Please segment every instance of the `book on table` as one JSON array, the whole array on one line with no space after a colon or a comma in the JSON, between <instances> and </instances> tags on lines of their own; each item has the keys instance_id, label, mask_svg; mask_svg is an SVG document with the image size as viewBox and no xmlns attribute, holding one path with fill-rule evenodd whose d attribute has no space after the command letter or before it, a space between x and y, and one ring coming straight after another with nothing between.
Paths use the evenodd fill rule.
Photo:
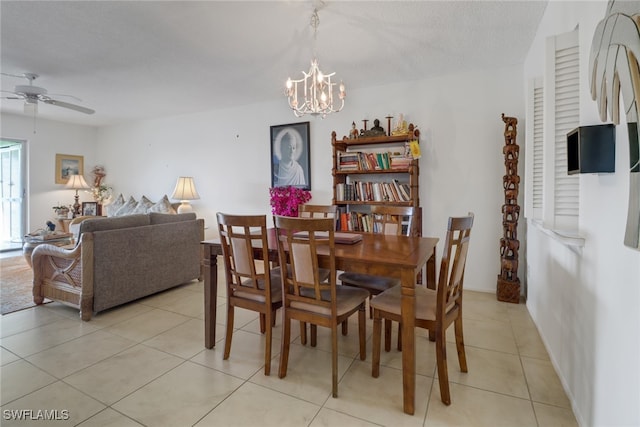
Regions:
<instances>
[{"instance_id":1,"label":"book on table","mask_svg":"<svg viewBox=\"0 0 640 427\"><path fill-rule=\"evenodd\" d=\"M339 232L334 232L334 237L335 243L340 244L354 244L362 240L362 234ZM329 237L328 232L314 232L316 239L328 239ZM307 231L301 231L293 234L298 238L308 238L309 234Z\"/></svg>"}]
</instances>

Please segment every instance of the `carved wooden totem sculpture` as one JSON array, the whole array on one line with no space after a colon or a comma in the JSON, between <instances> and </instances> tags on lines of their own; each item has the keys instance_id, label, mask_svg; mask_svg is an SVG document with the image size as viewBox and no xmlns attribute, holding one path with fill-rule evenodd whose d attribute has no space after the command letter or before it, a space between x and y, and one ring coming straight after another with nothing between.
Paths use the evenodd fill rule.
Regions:
<instances>
[{"instance_id":1,"label":"carved wooden totem sculpture","mask_svg":"<svg viewBox=\"0 0 640 427\"><path fill-rule=\"evenodd\" d=\"M518 259L519 241L517 237L517 228L520 210L518 203L518 198L520 178L517 173L519 147L516 143L517 127L517 119L513 117L507 117L502 113L502 119L505 124L505 145L502 150L505 157L506 174L503 178L503 185L505 196L505 202L502 208L504 236L500 240L501 271L497 279L497 299L506 302L519 303L520 297L520 281L518 277Z\"/></svg>"}]
</instances>

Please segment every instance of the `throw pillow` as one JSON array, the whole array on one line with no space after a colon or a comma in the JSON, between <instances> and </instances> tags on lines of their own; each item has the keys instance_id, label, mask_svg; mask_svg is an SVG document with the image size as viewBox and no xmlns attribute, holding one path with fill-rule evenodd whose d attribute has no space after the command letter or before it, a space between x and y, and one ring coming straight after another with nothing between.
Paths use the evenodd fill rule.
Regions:
<instances>
[{"instance_id":1,"label":"throw pillow","mask_svg":"<svg viewBox=\"0 0 640 427\"><path fill-rule=\"evenodd\" d=\"M149 209L155 204L147 198L147 197L143 195L140 200L137 204L135 208L133 209L132 214L144 214L148 213Z\"/></svg>"},{"instance_id":2,"label":"throw pillow","mask_svg":"<svg viewBox=\"0 0 640 427\"><path fill-rule=\"evenodd\" d=\"M133 211L137 205L137 201L132 197L134 196L130 196L130 197L123 206L118 209L113 216L117 216L115 217L121 216L128 215L132 214Z\"/></svg>"},{"instance_id":3,"label":"throw pillow","mask_svg":"<svg viewBox=\"0 0 640 427\"><path fill-rule=\"evenodd\" d=\"M158 202L151 207L149 208L148 212L164 213L171 214L176 214L175 210L171 204L166 194L159 202Z\"/></svg>"},{"instance_id":4,"label":"throw pillow","mask_svg":"<svg viewBox=\"0 0 640 427\"><path fill-rule=\"evenodd\" d=\"M106 208L106 215L109 217L115 216L115 213L126 203L122 194L118 194L120 195L114 200L112 202L105 206Z\"/></svg>"}]
</instances>

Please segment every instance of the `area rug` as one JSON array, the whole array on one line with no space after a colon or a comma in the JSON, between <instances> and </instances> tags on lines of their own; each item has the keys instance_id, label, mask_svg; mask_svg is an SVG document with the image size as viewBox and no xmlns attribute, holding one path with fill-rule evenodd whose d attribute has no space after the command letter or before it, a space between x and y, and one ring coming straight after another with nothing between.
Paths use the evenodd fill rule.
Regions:
<instances>
[{"instance_id":1,"label":"area rug","mask_svg":"<svg viewBox=\"0 0 640 427\"><path fill-rule=\"evenodd\" d=\"M0 259L0 291L1 313L2 315L35 306L33 301L32 290L33 272L22 255L14 257Z\"/></svg>"}]
</instances>

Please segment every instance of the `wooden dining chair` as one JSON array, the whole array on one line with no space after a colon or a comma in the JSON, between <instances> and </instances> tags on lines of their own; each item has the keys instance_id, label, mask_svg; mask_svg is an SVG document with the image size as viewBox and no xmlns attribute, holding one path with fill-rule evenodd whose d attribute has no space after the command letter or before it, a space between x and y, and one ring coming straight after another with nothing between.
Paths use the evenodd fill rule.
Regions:
<instances>
[{"instance_id":1,"label":"wooden dining chair","mask_svg":"<svg viewBox=\"0 0 640 427\"><path fill-rule=\"evenodd\" d=\"M337 205L319 205L301 204L298 208L298 218L334 218L334 227L337 220ZM300 329L301 343L306 346L307 340L306 326L305 322L300 322ZM320 279L324 282L329 278L330 272L328 269L320 268ZM315 346L316 338L316 333L315 326L311 325L312 333L312 346ZM347 334L347 330L343 328L343 334Z\"/></svg>"},{"instance_id":2,"label":"wooden dining chair","mask_svg":"<svg viewBox=\"0 0 640 427\"><path fill-rule=\"evenodd\" d=\"M462 309L463 281L471 230L474 219L473 213L469 213L467 217L449 217L444 250L441 261L437 291L421 286L415 286L415 326L427 329L435 332L436 357L441 400L448 406L451 402L448 379L448 372L446 354L446 330L453 322L455 329L455 338L460 370L467 373L467 367L463 336ZM373 337L372 345L373 349L372 376L377 378L379 374L381 335L381 319L388 319L401 322L401 287L395 287L372 298L371 303L374 318Z\"/></svg>"},{"instance_id":3,"label":"wooden dining chair","mask_svg":"<svg viewBox=\"0 0 640 427\"><path fill-rule=\"evenodd\" d=\"M338 366L338 325L349 318L354 313L358 311L360 359L366 360L366 325L365 304L369 293L362 289L336 285L335 240L334 221L330 218L295 218L276 216L275 223L278 240L278 251L281 265L291 264L292 276L281 276L283 300L283 319L279 377L284 378L287 372L290 339L291 321L296 320L331 329L332 355L332 395L337 398ZM318 251L323 252L323 257L328 261L331 274L327 283L320 280Z\"/></svg>"},{"instance_id":4,"label":"wooden dining chair","mask_svg":"<svg viewBox=\"0 0 640 427\"><path fill-rule=\"evenodd\" d=\"M228 360L230 353L232 340L234 320L234 308L239 307L260 313L260 333L266 333L265 350L265 363L264 374L270 376L272 335L272 328L275 322L276 310L282 306L281 280L279 271L270 270L267 251L268 247L266 219L266 215L233 215L217 213L217 218L225 268L227 289L227 316L225 342L223 359Z\"/></svg>"},{"instance_id":5,"label":"wooden dining chair","mask_svg":"<svg viewBox=\"0 0 640 427\"><path fill-rule=\"evenodd\" d=\"M298 217L303 218L337 218L337 205L318 205L300 204L298 211Z\"/></svg>"},{"instance_id":6,"label":"wooden dining chair","mask_svg":"<svg viewBox=\"0 0 640 427\"><path fill-rule=\"evenodd\" d=\"M412 207L375 205L371 207L371 214L373 218L373 227L375 233L395 235L417 235L417 216L418 208ZM338 277L342 284L366 289L370 293L370 298L396 286L400 285L400 278L386 277L361 273L345 272ZM391 321L385 321L385 350L390 351ZM401 339L399 333L398 338L398 350L401 350ZM370 307L370 317L373 317L373 311Z\"/></svg>"}]
</instances>

